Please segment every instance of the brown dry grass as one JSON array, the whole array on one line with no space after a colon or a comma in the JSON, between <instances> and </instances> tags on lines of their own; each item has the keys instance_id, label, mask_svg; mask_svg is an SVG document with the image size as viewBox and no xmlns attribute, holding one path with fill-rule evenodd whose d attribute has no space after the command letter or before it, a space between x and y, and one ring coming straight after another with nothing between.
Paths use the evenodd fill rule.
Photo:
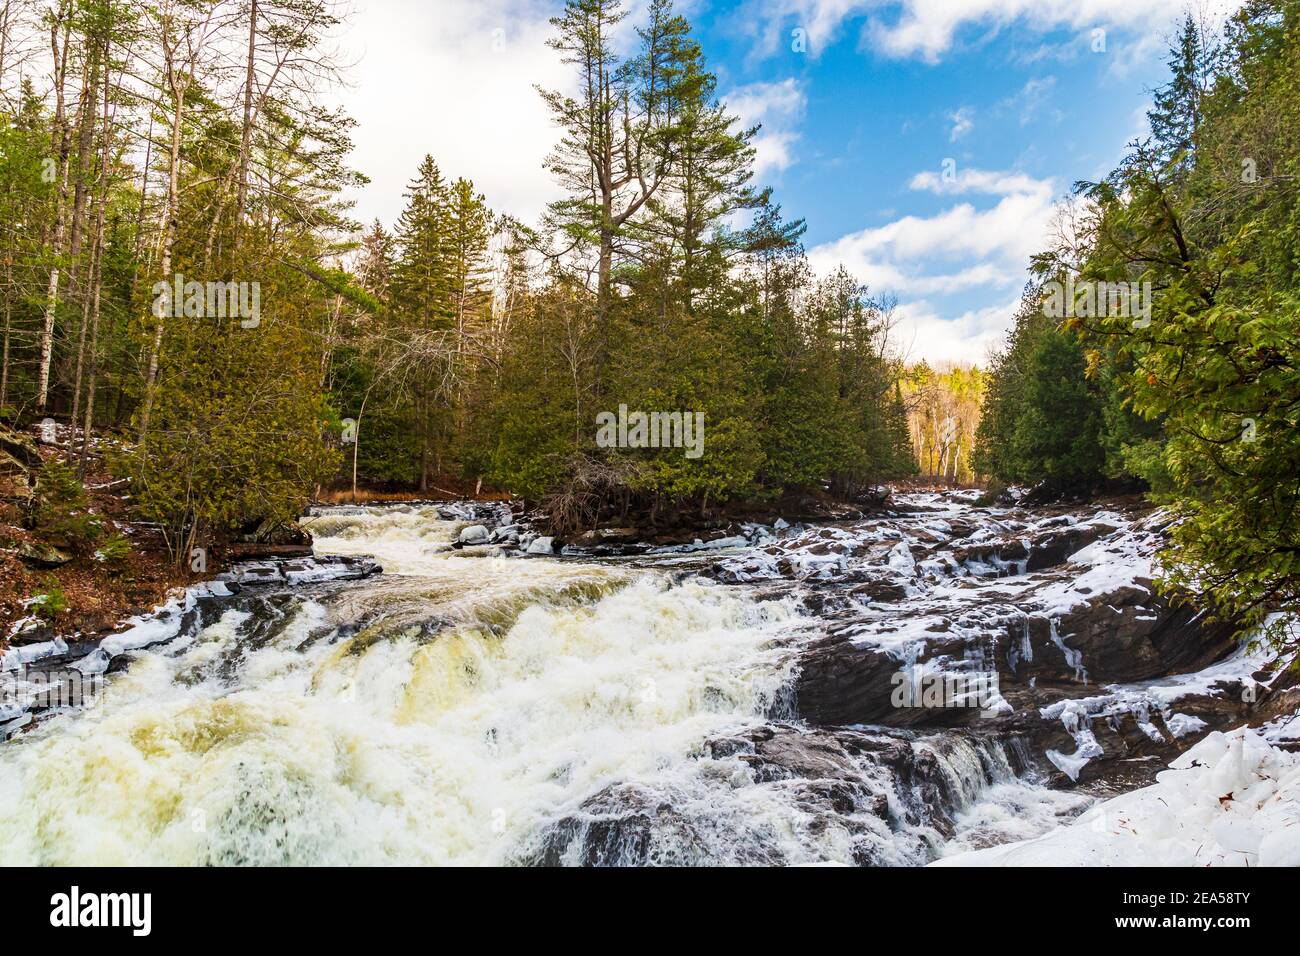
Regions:
<instances>
[{"instance_id":1,"label":"brown dry grass","mask_svg":"<svg viewBox=\"0 0 1300 956\"><path fill-rule=\"evenodd\" d=\"M375 491L359 488L355 496L350 489L340 489L322 490L317 497L317 502L323 504L356 504L469 499L481 501L507 501L511 499L510 495L504 492L484 491L477 495L470 491L456 491L438 487L424 493Z\"/></svg>"}]
</instances>

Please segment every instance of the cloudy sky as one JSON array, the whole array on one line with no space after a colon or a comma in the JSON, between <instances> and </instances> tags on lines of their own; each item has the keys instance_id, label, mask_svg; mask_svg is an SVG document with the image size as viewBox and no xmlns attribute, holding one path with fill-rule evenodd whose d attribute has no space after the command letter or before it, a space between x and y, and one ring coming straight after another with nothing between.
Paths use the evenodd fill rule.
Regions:
<instances>
[{"instance_id":1,"label":"cloudy sky","mask_svg":"<svg viewBox=\"0 0 1300 956\"><path fill-rule=\"evenodd\" d=\"M1077 180L1095 178L1113 166L1127 141L1143 133L1151 89L1164 81L1166 52L1182 7L1176 0L682 0L676 5L691 19L729 106L746 121L764 124L757 148L760 178L772 186L787 215L806 218L809 258L820 272L843 264L878 292L892 292L900 302L899 340L913 359L981 361L1005 331L1026 276L1028 257L1042 247L1055 205ZM564 87L569 77L545 42L562 0L360 0L341 44L354 65L342 100L359 123L354 164L373 181L356 196L358 216L391 225L401 211L403 190L423 154L432 154L447 175L470 177L495 208L533 222L556 191L541 165L556 136L533 86ZM628 0L631 29L646 0Z\"/></svg>"}]
</instances>

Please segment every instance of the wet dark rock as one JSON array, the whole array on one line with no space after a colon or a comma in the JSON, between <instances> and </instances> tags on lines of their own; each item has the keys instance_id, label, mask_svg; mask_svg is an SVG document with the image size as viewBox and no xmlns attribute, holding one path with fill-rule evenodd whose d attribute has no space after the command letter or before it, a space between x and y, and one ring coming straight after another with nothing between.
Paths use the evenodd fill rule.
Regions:
<instances>
[{"instance_id":1,"label":"wet dark rock","mask_svg":"<svg viewBox=\"0 0 1300 956\"><path fill-rule=\"evenodd\" d=\"M1117 530L1114 526L1095 522L1083 527L1068 527L1058 531L1050 531L1037 537L1031 541L1029 548L1028 563L1025 570L1031 572L1058 566L1064 563L1069 556L1084 547Z\"/></svg>"},{"instance_id":2,"label":"wet dark rock","mask_svg":"<svg viewBox=\"0 0 1300 956\"><path fill-rule=\"evenodd\" d=\"M1234 622L1216 621L1187 604L1173 608L1149 589L1125 587L1096 596L1060 616L1055 629L1062 643L1079 653L1088 684L1138 681L1166 675L1196 671L1225 657L1237 647ZM1051 620L1036 615L1027 620L1033 652L1032 660L1022 660L1009 676L1021 682L1033 678L1043 681L1080 682L1075 670L1051 637ZM1012 645L1019 637L1009 632L1007 644Z\"/></svg>"},{"instance_id":3,"label":"wet dark rock","mask_svg":"<svg viewBox=\"0 0 1300 956\"><path fill-rule=\"evenodd\" d=\"M549 827L536 857L521 862L544 866L577 865L593 867L614 866L681 865L703 862L682 850L700 845L690 821L675 811L671 801L646 788L628 783L608 788L588 799L579 810ZM750 860L755 863L774 861Z\"/></svg>"},{"instance_id":4,"label":"wet dark rock","mask_svg":"<svg viewBox=\"0 0 1300 956\"><path fill-rule=\"evenodd\" d=\"M898 727L953 727L970 725L980 718L979 707L942 707L898 706L895 702L896 693L908 664L877 648L858 644L845 635L828 635L807 646L802 657L794 691L795 711L799 717L819 726L874 724ZM964 641L949 638L930 643L913 664L964 652Z\"/></svg>"},{"instance_id":5,"label":"wet dark rock","mask_svg":"<svg viewBox=\"0 0 1300 956\"><path fill-rule=\"evenodd\" d=\"M879 723L894 715L895 709L890 700L893 689L892 678L900 669L900 662L878 649L856 646L844 636L827 636L805 647L801 657L794 698L797 716L817 725L833 725Z\"/></svg>"},{"instance_id":6,"label":"wet dark rock","mask_svg":"<svg viewBox=\"0 0 1300 956\"><path fill-rule=\"evenodd\" d=\"M852 846L853 862L863 866L894 861L900 851L919 863L933 856L933 849L919 833L952 836L956 811L966 804L967 792L1028 769L1021 755L1023 747L978 736L944 739L899 733L889 735L851 728L811 729L783 723L773 723L705 742L702 759L738 762L753 786L779 788L803 812L798 824L812 836L834 826L843 832ZM533 862L548 865L683 865L710 863L779 865L789 863L762 823L748 818L713 818L697 807L690 816L669 794L644 785L612 785L584 802L580 808L547 828ZM964 780L949 759L961 749L963 766L971 760L979 780Z\"/></svg>"},{"instance_id":7,"label":"wet dark rock","mask_svg":"<svg viewBox=\"0 0 1300 956\"><path fill-rule=\"evenodd\" d=\"M278 521L270 519L263 519L242 527L227 548L228 555L235 560L255 560L288 557L309 556L312 552L312 536L295 522Z\"/></svg>"},{"instance_id":8,"label":"wet dark rock","mask_svg":"<svg viewBox=\"0 0 1300 956\"><path fill-rule=\"evenodd\" d=\"M860 584L850 587L848 594L871 601L881 603L900 602L906 599L908 595L907 586L903 581L893 577L878 576Z\"/></svg>"},{"instance_id":9,"label":"wet dark rock","mask_svg":"<svg viewBox=\"0 0 1300 956\"><path fill-rule=\"evenodd\" d=\"M24 647L51 641L58 637L57 632L49 622L36 619L31 619L23 626L14 631L8 638L9 645L15 647Z\"/></svg>"}]
</instances>

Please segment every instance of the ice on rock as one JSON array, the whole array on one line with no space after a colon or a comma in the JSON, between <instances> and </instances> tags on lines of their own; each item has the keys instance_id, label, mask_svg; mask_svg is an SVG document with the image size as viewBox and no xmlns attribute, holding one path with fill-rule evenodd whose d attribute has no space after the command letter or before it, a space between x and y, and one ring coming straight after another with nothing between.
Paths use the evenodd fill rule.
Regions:
<instances>
[{"instance_id":1,"label":"ice on rock","mask_svg":"<svg viewBox=\"0 0 1300 956\"><path fill-rule=\"evenodd\" d=\"M914 571L916 564L908 544L904 541L900 541L888 554L887 559L888 566L901 572L910 573Z\"/></svg>"},{"instance_id":2,"label":"ice on rock","mask_svg":"<svg viewBox=\"0 0 1300 956\"><path fill-rule=\"evenodd\" d=\"M554 550L554 537L546 536L536 538L530 542L526 549L526 553L531 554L552 554Z\"/></svg>"},{"instance_id":3,"label":"ice on rock","mask_svg":"<svg viewBox=\"0 0 1300 956\"><path fill-rule=\"evenodd\" d=\"M1274 747L1254 731L1244 726L1228 733L1214 732L1172 762L1170 769L1160 772L1155 785L1100 803L1073 823L1034 839L955 855L939 860L937 865L962 866L1013 865L1077 866L1087 865L1268 866L1300 866L1300 756Z\"/></svg>"},{"instance_id":4,"label":"ice on rock","mask_svg":"<svg viewBox=\"0 0 1300 956\"><path fill-rule=\"evenodd\" d=\"M1050 639L1054 645L1060 649L1067 663L1074 671L1075 680L1087 684L1087 671L1083 662L1083 656L1081 651L1070 647L1066 644L1063 636L1059 634L1057 618L1053 617L1049 620Z\"/></svg>"},{"instance_id":5,"label":"ice on rock","mask_svg":"<svg viewBox=\"0 0 1300 956\"><path fill-rule=\"evenodd\" d=\"M463 544L483 544L488 542L490 538L490 533L487 527L481 524L477 524L466 527L460 531L458 541Z\"/></svg>"},{"instance_id":6,"label":"ice on rock","mask_svg":"<svg viewBox=\"0 0 1300 956\"><path fill-rule=\"evenodd\" d=\"M1165 719L1165 724L1170 733L1177 739L1202 729L1207 725L1205 721L1196 717L1179 713L1169 715Z\"/></svg>"}]
</instances>

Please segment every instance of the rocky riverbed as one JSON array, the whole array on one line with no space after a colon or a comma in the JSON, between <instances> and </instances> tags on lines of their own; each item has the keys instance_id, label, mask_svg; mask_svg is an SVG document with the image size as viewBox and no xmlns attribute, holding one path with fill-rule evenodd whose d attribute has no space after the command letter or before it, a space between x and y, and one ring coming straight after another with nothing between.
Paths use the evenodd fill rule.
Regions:
<instances>
[{"instance_id":1,"label":"rocky riverbed","mask_svg":"<svg viewBox=\"0 0 1300 956\"><path fill-rule=\"evenodd\" d=\"M1252 724L1267 749L1296 749L1300 692L1267 648L1238 644L1228 623L1157 595L1151 562L1162 540L1162 517L1128 503L1085 510L977 507L970 493L897 495L881 514L820 525L741 524L683 544L642 544L614 527L567 542L540 535L504 505L464 503L323 509L303 522L316 537L318 559L243 565L95 646L34 646L8 652L2 666L13 688L0 718L12 741L0 747L0 860L28 862L308 863L351 862L598 864L702 863L907 865L1044 835L1109 795L1147 785L1176 756L1212 732ZM32 677L43 669L102 681L94 707L68 706Z\"/></svg>"}]
</instances>

